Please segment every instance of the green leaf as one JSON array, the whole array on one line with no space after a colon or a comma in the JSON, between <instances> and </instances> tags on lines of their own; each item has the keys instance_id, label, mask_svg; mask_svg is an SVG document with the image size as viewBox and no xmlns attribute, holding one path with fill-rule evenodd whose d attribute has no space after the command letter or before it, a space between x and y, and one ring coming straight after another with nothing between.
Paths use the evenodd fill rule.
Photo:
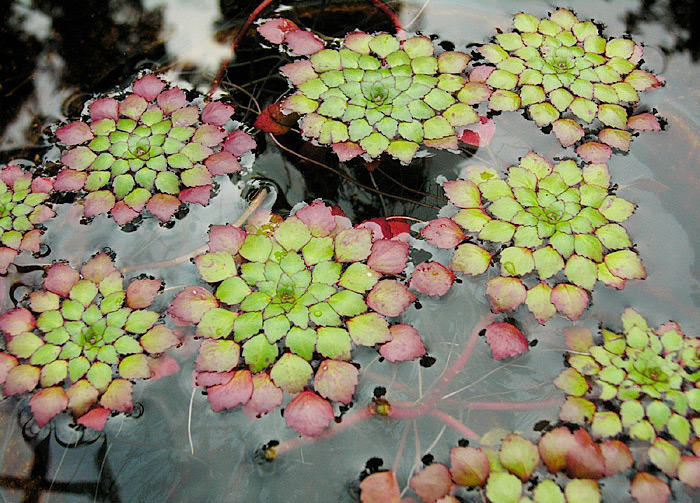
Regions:
<instances>
[{"instance_id":1,"label":"green leaf","mask_svg":"<svg viewBox=\"0 0 700 503\"><path fill-rule=\"evenodd\" d=\"M277 344L270 344L264 334L258 334L246 341L243 346L243 356L252 373L256 373L261 371L268 367L276 358L278 354Z\"/></svg>"},{"instance_id":2,"label":"green leaf","mask_svg":"<svg viewBox=\"0 0 700 503\"><path fill-rule=\"evenodd\" d=\"M153 326L158 319L160 315L156 312L145 310L134 310L129 316L124 326L126 331L138 334L143 334Z\"/></svg>"},{"instance_id":3,"label":"green leaf","mask_svg":"<svg viewBox=\"0 0 700 503\"><path fill-rule=\"evenodd\" d=\"M258 333L262 329L263 323L262 313L258 311L241 313L235 320L233 325L234 339L236 341L241 341L249 338Z\"/></svg>"},{"instance_id":4,"label":"green leaf","mask_svg":"<svg viewBox=\"0 0 700 503\"><path fill-rule=\"evenodd\" d=\"M207 337L215 339L228 337L233 329L236 318L237 319L238 313L222 308L213 308L205 313L197 326L196 335L202 337Z\"/></svg>"},{"instance_id":5,"label":"green leaf","mask_svg":"<svg viewBox=\"0 0 700 503\"><path fill-rule=\"evenodd\" d=\"M294 353L309 361L313 358L314 349L316 345L317 334L315 330L310 328L303 329L303 328L293 326L289 331L285 339L286 346Z\"/></svg>"},{"instance_id":6,"label":"green leaf","mask_svg":"<svg viewBox=\"0 0 700 503\"><path fill-rule=\"evenodd\" d=\"M494 472L490 474L486 486L486 497L494 503L517 503L520 499L522 488L522 483L516 476L510 473L504 471L502 472Z\"/></svg>"},{"instance_id":7,"label":"green leaf","mask_svg":"<svg viewBox=\"0 0 700 503\"><path fill-rule=\"evenodd\" d=\"M359 293L363 293L373 287L382 275L369 268L366 264L358 262L354 262L347 268L338 281L338 285L342 287ZM316 270L319 266L314 269L314 280L316 275Z\"/></svg>"},{"instance_id":8,"label":"green leaf","mask_svg":"<svg viewBox=\"0 0 700 503\"><path fill-rule=\"evenodd\" d=\"M92 364L87 372L87 380L100 391L104 392L109 384L112 380L112 370L110 366L105 363L97 361ZM72 381L73 379L73 372L70 372ZM70 370L70 364L72 361L68 365Z\"/></svg>"},{"instance_id":9,"label":"green leaf","mask_svg":"<svg viewBox=\"0 0 700 503\"><path fill-rule=\"evenodd\" d=\"M310 364L302 357L292 353L286 353L276 362L271 371L270 376L274 383L284 391L293 394L302 392L313 375L313 370Z\"/></svg>"},{"instance_id":10,"label":"green leaf","mask_svg":"<svg viewBox=\"0 0 700 503\"><path fill-rule=\"evenodd\" d=\"M272 250L272 243L269 237L263 235L249 234L245 240L239 251L240 255L252 262L257 262L261 263L266 261L269 257Z\"/></svg>"},{"instance_id":11,"label":"green leaf","mask_svg":"<svg viewBox=\"0 0 700 503\"><path fill-rule=\"evenodd\" d=\"M215 292L215 296L221 301L226 304L233 305L238 304L252 292L246 283L240 277L234 276L226 279L220 283Z\"/></svg>"},{"instance_id":12,"label":"green leaf","mask_svg":"<svg viewBox=\"0 0 700 503\"><path fill-rule=\"evenodd\" d=\"M286 335L291 326L289 321L285 315L280 315L266 319L263 323L263 330L268 340L271 344L274 343Z\"/></svg>"},{"instance_id":13,"label":"green leaf","mask_svg":"<svg viewBox=\"0 0 700 503\"><path fill-rule=\"evenodd\" d=\"M347 331L343 328L331 327L320 327L317 331L317 336L316 349L318 353L327 358L342 360L348 360L351 355L351 340Z\"/></svg>"},{"instance_id":14,"label":"green leaf","mask_svg":"<svg viewBox=\"0 0 700 503\"><path fill-rule=\"evenodd\" d=\"M328 303L334 310L336 312L342 316L355 316L363 313L367 311L367 306L363 296L358 293L348 290L341 290L341 291L333 295L328 299Z\"/></svg>"}]
</instances>

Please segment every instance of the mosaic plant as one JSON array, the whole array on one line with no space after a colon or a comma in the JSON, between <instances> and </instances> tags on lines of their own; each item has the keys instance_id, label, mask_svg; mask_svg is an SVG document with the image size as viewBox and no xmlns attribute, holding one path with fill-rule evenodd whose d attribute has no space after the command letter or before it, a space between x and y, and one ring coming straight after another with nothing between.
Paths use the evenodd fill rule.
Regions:
<instances>
[{"instance_id":1,"label":"mosaic plant","mask_svg":"<svg viewBox=\"0 0 700 503\"><path fill-rule=\"evenodd\" d=\"M624 227L620 224L632 215L636 206L611 192L609 174L606 164L586 164L581 167L572 159L553 163L531 151L522 158L519 165L508 168L508 177L504 180L494 169L472 164L466 168L465 179L445 182L443 187L450 201L458 210L451 218L441 217L428 223L421 233L430 243L442 248L455 248L449 267L455 272L473 275L483 274L493 262L500 266L500 275L488 280L486 293L490 299L494 313L513 310L525 303L540 323L544 323L558 311L572 320L577 320L589 303L589 293L598 281L622 290L627 280L645 278L646 272ZM477 238L484 246L465 241L466 233Z\"/></svg>"},{"instance_id":2,"label":"mosaic plant","mask_svg":"<svg viewBox=\"0 0 700 503\"><path fill-rule=\"evenodd\" d=\"M570 368L565 369L555 381L556 385L567 393L567 399L560 412L560 419L589 427L594 438L601 439L615 437L623 434L648 445L646 454L653 465L670 478L676 477L694 487L700 487L700 441L698 437L700 430L700 338L686 336L677 322L669 322L653 330L641 315L629 307L622 315L623 332L619 334L607 329L601 329L602 340L596 345L590 332L582 327L571 327L565 334L571 354L567 358Z\"/></svg>"},{"instance_id":3,"label":"mosaic plant","mask_svg":"<svg viewBox=\"0 0 700 503\"><path fill-rule=\"evenodd\" d=\"M135 81L131 89L119 96L95 99L86 105L87 116L58 128L54 134L65 147L61 159L63 167L56 177L54 189L60 191L80 191L84 196L84 216L91 217L108 212L119 225L129 223L146 210L163 222L169 221L182 204L197 203L203 205L208 204L215 176L235 173L241 170L239 156L255 147L255 143L247 133L234 129L230 120L234 106L217 101L204 104L201 98L191 102L183 90L166 82L152 74L147 74Z\"/></svg>"},{"instance_id":4,"label":"mosaic plant","mask_svg":"<svg viewBox=\"0 0 700 503\"><path fill-rule=\"evenodd\" d=\"M53 184L53 179L45 177L33 177L31 173L25 171L17 165L10 163L0 170L0 273L4 273L20 251L27 251L37 253L40 249L42 234L41 224L55 215L48 200Z\"/></svg>"},{"instance_id":5,"label":"mosaic plant","mask_svg":"<svg viewBox=\"0 0 700 503\"><path fill-rule=\"evenodd\" d=\"M302 135L318 144L331 146L342 162L360 155L369 160L378 158L385 152L407 164L413 159L421 145L446 149L458 149L458 128L479 122L479 117L472 106L487 98L482 89L475 89L463 75L471 57L459 51L445 51L436 56L433 41L425 36L414 36L403 40L388 33L369 34L357 31L348 34L336 49L306 30L300 30L289 21L277 19L266 22L257 30L269 40L278 44L285 42L293 54L310 56L282 67L281 71L295 87L295 92L276 105L283 114L299 114Z\"/></svg>"},{"instance_id":6,"label":"mosaic plant","mask_svg":"<svg viewBox=\"0 0 700 503\"><path fill-rule=\"evenodd\" d=\"M605 38L597 25L590 21L580 21L570 10L559 8L544 20L522 12L514 16L515 31L497 34L493 42L479 48L479 52L495 66L485 82L495 88L488 105L493 110L512 111L522 108L527 109L529 115L539 127L550 126L563 146L575 144L590 132L602 143L592 142L583 146L582 155L596 155L596 151L606 150L609 158L611 146L627 152L631 139L630 129L661 129L658 120L650 113L642 113L629 117L629 110L633 110L640 100L639 93L659 86L664 82L660 77L639 68L642 61L643 47L628 38Z\"/></svg>"},{"instance_id":7,"label":"mosaic plant","mask_svg":"<svg viewBox=\"0 0 700 503\"><path fill-rule=\"evenodd\" d=\"M347 404L352 400L359 373L351 361L353 346L379 346L380 353L389 361L409 360L424 354L425 350L416 330L404 323L390 325L386 318L398 318L417 297L396 277L405 269L409 248L406 242L372 230L370 226L352 226L347 218L334 212L319 200L301 208L285 220L264 211L252 216L246 230L229 225L212 226L209 233L209 251L195 258L194 262L208 287L190 286L179 292L167 310L176 323L196 326L196 335L203 338L195 364L197 385L205 387L212 408L217 411L241 405L249 415L261 415L282 404L284 391L295 396L283 411L288 425L302 435L316 436L329 424L334 415L329 401Z\"/></svg>"},{"instance_id":8,"label":"mosaic plant","mask_svg":"<svg viewBox=\"0 0 700 503\"><path fill-rule=\"evenodd\" d=\"M133 407L132 394L133 381L165 375L179 369L173 358L163 358L163 352L179 343L178 337L160 321L161 314L148 309L162 288L162 281L154 279L134 279L124 288L123 276L115 267L111 256L103 252L91 258L78 271L63 261L47 267L42 289L32 290L24 304L0 316L0 327L6 344L0 355L0 380L5 397L30 393L29 405L39 428L68 408L79 424L101 431L112 412L130 413Z\"/></svg>"}]
</instances>

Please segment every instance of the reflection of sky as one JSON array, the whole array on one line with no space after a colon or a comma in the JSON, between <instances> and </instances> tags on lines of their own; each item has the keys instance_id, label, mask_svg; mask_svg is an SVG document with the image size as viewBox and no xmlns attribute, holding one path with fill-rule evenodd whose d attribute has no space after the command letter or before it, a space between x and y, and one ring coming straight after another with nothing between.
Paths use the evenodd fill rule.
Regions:
<instances>
[{"instance_id":1,"label":"reflection of sky","mask_svg":"<svg viewBox=\"0 0 700 503\"><path fill-rule=\"evenodd\" d=\"M183 66L192 65L209 72L215 71L223 60L230 57L231 52L229 44L218 44L214 39L215 32L214 23L220 19L219 0L143 0L145 9L164 8L164 32L161 37L165 40L166 49L175 62L176 66Z\"/></svg>"}]
</instances>

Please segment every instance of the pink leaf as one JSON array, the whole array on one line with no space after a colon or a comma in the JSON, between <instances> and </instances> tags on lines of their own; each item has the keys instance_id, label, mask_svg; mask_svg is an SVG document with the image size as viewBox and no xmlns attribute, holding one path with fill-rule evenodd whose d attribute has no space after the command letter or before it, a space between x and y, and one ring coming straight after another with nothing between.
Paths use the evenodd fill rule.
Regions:
<instances>
[{"instance_id":1,"label":"pink leaf","mask_svg":"<svg viewBox=\"0 0 700 503\"><path fill-rule=\"evenodd\" d=\"M29 404L37 424L41 428L46 424L54 417L66 409L68 405L68 398L63 388L55 386L39 390L30 400Z\"/></svg>"},{"instance_id":2,"label":"pink leaf","mask_svg":"<svg viewBox=\"0 0 700 503\"><path fill-rule=\"evenodd\" d=\"M370 474L360 484L360 499L361 503L400 503L401 499L400 489L396 480L394 472L387 471Z\"/></svg>"},{"instance_id":3,"label":"pink leaf","mask_svg":"<svg viewBox=\"0 0 700 503\"><path fill-rule=\"evenodd\" d=\"M551 473L558 473L566 467L566 455L569 450L575 448L576 444L574 437L568 428L564 426L560 426L544 434L538 443L538 449L541 459Z\"/></svg>"},{"instance_id":4,"label":"pink leaf","mask_svg":"<svg viewBox=\"0 0 700 503\"><path fill-rule=\"evenodd\" d=\"M390 362L407 361L417 358L427 353L419 334L415 328L407 324L397 324L389 327L389 329L392 339L380 346L379 351L382 356Z\"/></svg>"},{"instance_id":5,"label":"pink leaf","mask_svg":"<svg viewBox=\"0 0 700 503\"><path fill-rule=\"evenodd\" d=\"M18 365L18 359L8 353L0 352L0 384L4 383L10 370Z\"/></svg>"},{"instance_id":6,"label":"pink leaf","mask_svg":"<svg viewBox=\"0 0 700 503\"><path fill-rule=\"evenodd\" d=\"M351 402L354 394L355 388L358 382L359 371L355 366L349 363L335 360L325 360L320 363L314 379L314 389L323 397L336 402L347 404Z\"/></svg>"},{"instance_id":7,"label":"pink leaf","mask_svg":"<svg viewBox=\"0 0 700 503\"><path fill-rule=\"evenodd\" d=\"M232 371L218 372L196 372L195 382L197 386L206 387L217 385L222 385L228 383L232 378L235 372L231 370Z\"/></svg>"},{"instance_id":8,"label":"pink leaf","mask_svg":"<svg viewBox=\"0 0 700 503\"><path fill-rule=\"evenodd\" d=\"M120 114L134 120L138 120L148 106L148 102L140 96L134 94L130 94L120 103L119 110Z\"/></svg>"},{"instance_id":9,"label":"pink leaf","mask_svg":"<svg viewBox=\"0 0 700 503\"><path fill-rule=\"evenodd\" d=\"M525 287L519 279L512 277L495 277L488 281L486 293L491 302L492 311L496 313L516 309L526 301L527 294Z\"/></svg>"},{"instance_id":10,"label":"pink leaf","mask_svg":"<svg viewBox=\"0 0 700 503\"><path fill-rule=\"evenodd\" d=\"M229 120L234 112L235 108L234 106L217 101L211 101L206 105L202 111L201 118L202 122L221 126Z\"/></svg>"},{"instance_id":11,"label":"pink leaf","mask_svg":"<svg viewBox=\"0 0 700 503\"><path fill-rule=\"evenodd\" d=\"M55 183L54 184L54 189L58 191L77 191L83 188L87 177L87 173L66 168L62 170L57 174Z\"/></svg>"},{"instance_id":12,"label":"pink leaf","mask_svg":"<svg viewBox=\"0 0 700 503\"><path fill-rule=\"evenodd\" d=\"M679 480L685 484L697 489L700 488L700 457L696 456L682 455L677 474Z\"/></svg>"},{"instance_id":13,"label":"pink leaf","mask_svg":"<svg viewBox=\"0 0 700 503\"><path fill-rule=\"evenodd\" d=\"M500 322L494 322L487 326L485 336L493 354L494 360L499 360L520 354L524 352L528 349L528 342L519 329L510 323Z\"/></svg>"},{"instance_id":14,"label":"pink leaf","mask_svg":"<svg viewBox=\"0 0 700 503\"><path fill-rule=\"evenodd\" d=\"M46 276L44 280L44 288L63 297L68 297L71 288L79 281L80 277L79 273L74 269L65 263L60 262L52 265L47 269Z\"/></svg>"},{"instance_id":15,"label":"pink leaf","mask_svg":"<svg viewBox=\"0 0 700 503\"><path fill-rule=\"evenodd\" d=\"M327 401L311 391L304 391L295 397L287 406L284 412L284 415L287 425L302 436L311 437L317 436L330 424L333 419L334 415L332 407Z\"/></svg>"},{"instance_id":16,"label":"pink leaf","mask_svg":"<svg viewBox=\"0 0 700 503\"><path fill-rule=\"evenodd\" d=\"M85 379L81 379L71 385L66 392L68 399L68 405L76 417L82 415L89 410L92 405L96 403L99 396L99 391Z\"/></svg>"},{"instance_id":17,"label":"pink leaf","mask_svg":"<svg viewBox=\"0 0 700 503\"><path fill-rule=\"evenodd\" d=\"M292 54L302 56L315 54L324 48L325 46L322 40L314 34L306 30L294 30L296 31L291 31L286 34L285 41L287 43Z\"/></svg>"},{"instance_id":18,"label":"pink leaf","mask_svg":"<svg viewBox=\"0 0 700 503\"><path fill-rule=\"evenodd\" d=\"M441 264L437 262L426 262L418 265L411 276L409 287L421 293L432 295L441 296L447 293L450 289L454 281L455 277L453 273Z\"/></svg>"},{"instance_id":19,"label":"pink leaf","mask_svg":"<svg viewBox=\"0 0 700 503\"><path fill-rule=\"evenodd\" d=\"M487 481L490 470L489 459L482 450L471 447L453 447L450 452L450 469L452 478L456 484L468 487L473 487L482 485Z\"/></svg>"},{"instance_id":20,"label":"pink leaf","mask_svg":"<svg viewBox=\"0 0 700 503\"><path fill-rule=\"evenodd\" d=\"M173 374L180 370L180 367L176 359L167 354L163 354L156 358L148 358L148 364L150 371L150 379L154 381ZM159 325L157 326L161 327L164 325Z\"/></svg>"},{"instance_id":21,"label":"pink leaf","mask_svg":"<svg viewBox=\"0 0 700 503\"><path fill-rule=\"evenodd\" d=\"M210 252L214 253L219 252L226 252L232 255L237 254L246 237L246 233L241 228L230 225L212 225L209 230L209 240L208 244Z\"/></svg>"},{"instance_id":22,"label":"pink leaf","mask_svg":"<svg viewBox=\"0 0 700 503\"><path fill-rule=\"evenodd\" d=\"M661 130L661 127L657 117L650 113L642 113L629 117L627 122L627 126L631 129L638 130L652 130L656 131Z\"/></svg>"},{"instance_id":23,"label":"pink leaf","mask_svg":"<svg viewBox=\"0 0 700 503\"><path fill-rule=\"evenodd\" d=\"M251 372L248 369L236 371L231 379L225 384L215 385L207 388L207 395L213 411L218 412L222 410L234 408L238 405L246 403L251 398L253 391L253 384Z\"/></svg>"},{"instance_id":24,"label":"pink leaf","mask_svg":"<svg viewBox=\"0 0 700 503\"><path fill-rule=\"evenodd\" d=\"M119 102L112 98L102 98L92 102L89 106L91 121L96 122L103 119L110 119L115 121L115 122L119 120Z\"/></svg>"},{"instance_id":25,"label":"pink leaf","mask_svg":"<svg viewBox=\"0 0 700 503\"><path fill-rule=\"evenodd\" d=\"M177 127L182 126L186 127L194 125L198 121L200 117L200 111L198 106L192 105L185 107L181 108L172 113L171 118L173 125Z\"/></svg>"},{"instance_id":26,"label":"pink leaf","mask_svg":"<svg viewBox=\"0 0 700 503\"><path fill-rule=\"evenodd\" d=\"M146 205L146 209L163 222L167 222L177 210L180 205L180 201L177 197L167 194L162 194L158 193L153 195L148 201Z\"/></svg>"},{"instance_id":27,"label":"pink leaf","mask_svg":"<svg viewBox=\"0 0 700 503\"><path fill-rule=\"evenodd\" d=\"M110 214L117 224L121 226L131 221L139 215L139 213L130 207L122 200L115 203L115 204L110 211Z\"/></svg>"},{"instance_id":28,"label":"pink leaf","mask_svg":"<svg viewBox=\"0 0 700 503\"><path fill-rule=\"evenodd\" d=\"M452 483L451 475L449 470L445 465L438 463L433 463L426 467L411 478L409 485L424 502L429 503L434 503L439 499L445 496L449 493Z\"/></svg>"},{"instance_id":29,"label":"pink leaf","mask_svg":"<svg viewBox=\"0 0 700 503\"><path fill-rule=\"evenodd\" d=\"M295 23L285 18L276 18L265 22L256 29L265 39L274 44L280 44L284 42L286 34L299 29Z\"/></svg>"},{"instance_id":30,"label":"pink leaf","mask_svg":"<svg viewBox=\"0 0 700 503\"><path fill-rule=\"evenodd\" d=\"M318 74L314 70L310 60L306 59L284 65L280 68L280 72L284 75L296 86L313 79L317 78Z\"/></svg>"},{"instance_id":31,"label":"pink leaf","mask_svg":"<svg viewBox=\"0 0 700 503\"><path fill-rule=\"evenodd\" d=\"M324 237L329 235L336 225L336 221L330 208L323 203L319 198L310 204L304 206L296 211L295 215L306 224L314 237Z\"/></svg>"},{"instance_id":32,"label":"pink leaf","mask_svg":"<svg viewBox=\"0 0 700 503\"><path fill-rule=\"evenodd\" d=\"M670 488L664 481L655 476L645 472L639 472L635 477L630 487L630 494L640 503L667 503L671 494Z\"/></svg>"},{"instance_id":33,"label":"pink leaf","mask_svg":"<svg viewBox=\"0 0 700 503\"><path fill-rule=\"evenodd\" d=\"M275 385L267 372L264 372L253 376L253 392L250 399L243 407L243 411L249 418L258 417L269 412L283 403L284 396L282 390Z\"/></svg>"},{"instance_id":34,"label":"pink leaf","mask_svg":"<svg viewBox=\"0 0 700 503\"><path fill-rule=\"evenodd\" d=\"M33 192L50 193L53 189L54 179L47 177L37 177L32 180L31 187Z\"/></svg>"},{"instance_id":35,"label":"pink leaf","mask_svg":"<svg viewBox=\"0 0 700 503\"><path fill-rule=\"evenodd\" d=\"M386 279L379 282L375 285L369 293L366 298L367 305L375 311L385 316L394 317L398 316L412 303L416 300L416 296L403 285L395 280Z\"/></svg>"},{"instance_id":36,"label":"pink leaf","mask_svg":"<svg viewBox=\"0 0 700 503\"><path fill-rule=\"evenodd\" d=\"M467 237L460 227L455 222L448 218L440 217L436 219L429 221L427 226L421 230L421 235L430 243L440 248L454 248Z\"/></svg>"},{"instance_id":37,"label":"pink leaf","mask_svg":"<svg viewBox=\"0 0 700 503\"><path fill-rule=\"evenodd\" d=\"M56 135L60 141L69 146L76 145L91 140L95 137L87 123L77 121L77 122L70 123L56 130Z\"/></svg>"},{"instance_id":38,"label":"pink leaf","mask_svg":"<svg viewBox=\"0 0 700 503\"><path fill-rule=\"evenodd\" d=\"M13 261L17 254L17 250L12 249L7 247L0 247L0 273L6 272L8 267Z\"/></svg>"},{"instance_id":39,"label":"pink leaf","mask_svg":"<svg viewBox=\"0 0 700 503\"><path fill-rule=\"evenodd\" d=\"M25 172L18 166L14 164L7 164L0 172L0 178L4 183L8 185L13 186L17 180L21 178L26 179L31 179L31 175Z\"/></svg>"},{"instance_id":40,"label":"pink leaf","mask_svg":"<svg viewBox=\"0 0 700 503\"><path fill-rule=\"evenodd\" d=\"M601 143L589 141L579 146L576 150L577 154L590 163L606 163L612 155L612 148Z\"/></svg>"},{"instance_id":41,"label":"pink leaf","mask_svg":"<svg viewBox=\"0 0 700 503\"><path fill-rule=\"evenodd\" d=\"M0 317L0 329L6 336L9 339L22 333L27 332L32 332L36 326L36 322L34 317L30 311L24 307L20 307L5 313Z\"/></svg>"},{"instance_id":42,"label":"pink leaf","mask_svg":"<svg viewBox=\"0 0 700 503\"><path fill-rule=\"evenodd\" d=\"M342 142L338 143L335 143L331 145L333 152L337 155L339 162L344 162L354 158L364 153L365 151L359 144L352 142Z\"/></svg>"},{"instance_id":43,"label":"pink leaf","mask_svg":"<svg viewBox=\"0 0 700 503\"><path fill-rule=\"evenodd\" d=\"M551 301L558 311L562 313L572 321L576 321L581 315L588 305L589 299L588 293L583 289L577 286L569 284L559 284L552 289L551 296Z\"/></svg>"},{"instance_id":44,"label":"pink leaf","mask_svg":"<svg viewBox=\"0 0 700 503\"><path fill-rule=\"evenodd\" d=\"M605 472L605 461L600 446L592 440L590 436L586 430L581 428L574 432L572 438L574 445L566 451L566 470L568 475L573 478L583 478L598 479L603 477Z\"/></svg>"},{"instance_id":45,"label":"pink leaf","mask_svg":"<svg viewBox=\"0 0 700 503\"><path fill-rule=\"evenodd\" d=\"M77 419L77 424L90 428L96 431L101 431L103 430L107 420L111 414L111 410L100 407L91 410Z\"/></svg>"},{"instance_id":46,"label":"pink leaf","mask_svg":"<svg viewBox=\"0 0 700 503\"><path fill-rule=\"evenodd\" d=\"M209 156L205 161L205 166L212 175L222 175L234 173L241 171L242 167L236 158L232 153L226 151L222 151Z\"/></svg>"},{"instance_id":47,"label":"pink leaf","mask_svg":"<svg viewBox=\"0 0 700 503\"><path fill-rule=\"evenodd\" d=\"M185 189L178 194L179 200L184 203L200 204L205 206L209 203L212 187L212 185L204 185Z\"/></svg>"},{"instance_id":48,"label":"pink leaf","mask_svg":"<svg viewBox=\"0 0 700 503\"><path fill-rule=\"evenodd\" d=\"M611 128L606 128L599 132L599 139L606 144L623 151L628 151L630 146L631 138L630 132Z\"/></svg>"},{"instance_id":49,"label":"pink leaf","mask_svg":"<svg viewBox=\"0 0 700 503\"><path fill-rule=\"evenodd\" d=\"M186 103L186 97L184 91L174 86L173 88L163 91L157 96L157 101L158 105L165 114L169 114L183 107Z\"/></svg>"},{"instance_id":50,"label":"pink leaf","mask_svg":"<svg viewBox=\"0 0 700 503\"><path fill-rule=\"evenodd\" d=\"M152 103L161 92L165 86L165 83L153 74L147 74L134 82L133 88L134 94L135 94L144 98Z\"/></svg>"},{"instance_id":51,"label":"pink leaf","mask_svg":"<svg viewBox=\"0 0 700 503\"><path fill-rule=\"evenodd\" d=\"M409 251L409 247L408 243L387 239L380 239L373 242L370 255L367 260L367 266L376 271L385 274L399 274L405 269Z\"/></svg>"},{"instance_id":52,"label":"pink leaf","mask_svg":"<svg viewBox=\"0 0 700 503\"><path fill-rule=\"evenodd\" d=\"M231 153L237 157L256 148L256 141L247 133L240 130L235 130L227 136L224 142L223 150Z\"/></svg>"},{"instance_id":53,"label":"pink leaf","mask_svg":"<svg viewBox=\"0 0 700 503\"><path fill-rule=\"evenodd\" d=\"M196 324L200 322L205 313L219 305L218 301L211 292L201 287L195 286L190 286L178 293L167 309L168 314L180 325Z\"/></svg>"},{"instance_id":54,"label":"pink leaf","mask_svg":"<svg viewBox=\"0 0 700 503\"><path fill-rule=\"evenodd\" d=\"M138 279L132 281L127 288L126 293L126 301L129 308L134 309L142 309L150 306L162 287L162 281L153 279Z\"/></svg>"},{"instance_id":55,"label":"pink leaf","mask_svg":"<svg viewBox=\"0 0 700 503\"><path fill-rule=\"evenodd\" d=\"M605 471L604 475L608 477L627 470L632 467L634 461L632 453L624 443L618 440L608 440L600 444L602 454L605 460Z\"/></svg>"},{"instance_id":56,"label":"pink leaf","mask_svg":"<svg viewBox=\"0 0 700 503\"><path fill-rule=\"evenodd\" d=\"M467 144L479 147L489 145L492 139L495 134L496 128L495 122L491 119L484 116L479 116L479 122L466 127L459 137L461 141Z\"/></svg>"},{"instance_id":57,"label":"pink leaf","mask_svg":"<svg viewBox=\"0 0 700 503\"><path fill-rule=\"evenodd\" d=\"M492 66L488 65L479 65L474 68L471 72L469 76L469 82L485 82L491 74L496 68Z\"/></svg>"},{"instance_id":58,"label":"pink leaf","mask_svg":"<svg viewBox=\"0 0 700 503\"><path fill-rule=\"evenodd\" d=\"M84 204L84 215L87 219L97 215L109 212L115 205L116 201L113 193L107 190L101 190L99 191L91 192L85 197Z\"/></svg>"}]
</instances>

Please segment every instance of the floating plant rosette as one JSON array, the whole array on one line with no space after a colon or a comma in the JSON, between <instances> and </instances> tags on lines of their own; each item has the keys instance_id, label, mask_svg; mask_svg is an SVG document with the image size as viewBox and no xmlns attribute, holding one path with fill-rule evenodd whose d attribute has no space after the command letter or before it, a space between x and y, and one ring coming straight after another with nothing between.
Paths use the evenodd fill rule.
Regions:
<instances>
[{"instance_id":1,"label":"floating plant rosette","mask_svg":"<svg viewBox=\"0 0 700 503\"><path fill-rule=\"evenodd\" d=\"M677 323L669 322L656 329L650 328L645 319L630 307L622 314L623 332L619 334L607 329L601 329L602 340L595 345L591 332L583 327L572 327L565 331L566 341L571 353L566 357L569 365L553 383L569 395L559 414L561 420L589 427L594 439L614 438L624 433L636 441L647 443L648 447L646 454L653 465L670 479L676 478L694 487L700 487L700 460L698 456L700 427L700 339L686 335ZM613 409L609 405L613 401L618 404ZM664 492L670 492L667 485Z\"/></svg>"},{"instance_id":2,"label":"floating plant rosette","mask_svg":"<svg viewBox=\"0 0 700 503\"><path fill-rule=\"evenodd\" d=\"M622 223L629 218L636 208L634 204L610 192L610 178L606 164L586 164L581 167L572 159L553 163L531 151L522 158L519 165L508 168L508 176L505 180L493 169L478 165L467 165L465 179L445 182L443 186L447 196L457 211L451 218L441 217L428 223L421 233L430 243L442 248L455 248L449 267L454 272L473 275L485 273L493 261L500 266L500 274L488 281L486 291L494 312L507 312L525 304L541 324L558 312L573 320L577 320L589 303L589 294L598 280L617 289L623 289L627 280L646 278L646 272ZM482 243L483 247L475 242L465 242L468 233Z\"/></svg>"},{"instance_id":3,"label":"floating plant rosette","mask_svg":"<svg viewBox=\"0 0 700 503\"><path fill-rule=\"evenodd\" d=\"M197 203L203 205L208 204L215 176L235 173L241 170L240 156L256 147L253 139L246 132L234 128L231 118L235 107L218 101L205 102L200 98L189 102L185 91L175 86L171 87L163 80L152 74L147 74L135 81L131 89L116 97L102 97L86 104L87 116L58 128L55 133L58 140L67 147L62 153L61 164L65 167L59 171L54 188L61 191L79 191L84 194L84 214L87 218L108 212L120 226L130 222L147 210L163 222L168 222L182 204Z\"/></svg>"},{"instance_id":4,"label":"floating plant rosette","mask_svg":"<svg viewBox=\"0 0 700 503\"><path fill-rule=\"evenodd\" d=\"M25 304L0 316L0 328L5 340L5 348L0 354L0 379L5 397L31 393L29 404L38 426L42 427L62 411L69 409L79 424L101 431L112 412L130 413L133 407L132 394L133 381L166 375L179 369L177 362L163 353L179 343L178 337L160 321L161 314L148 309L162 288L162 281L154 279L134 279L124 289L124 279L107 253L102 252L91 258L78 271L63 261L47 267L42 289L31 291Z\"/></svg>"},{"instance_id":5,"label":"floating plant rosette","mask_svg":"<svg viewBox=\"0 0 700 503\"><path fill-rule=\"evenodd\" d=\"M310 56L281 67L281 71L295 87L294 93L273 106L284 115L299 114L302 135L317 144L330 146L342 162L361 155L369 161L386 153L407 164L413 159L421 145L444 149L458 149L458 128L479 122L479 117L472 106L488 98L490 92L485 84L479 83L484 89L476 88L463 77L471 56L458 51L446 51L436 54L434 42L427 36L400 37L386 33L370 34L358 31L350 33L336 45L324 42L308 30L301 30L288 20L274 18L257 29L268 40L277 44L286 44L292 54ZM256 125L265 129L265 111Z\"/></svg>"},{"instance_id":6,"label":"floating plant rosette","mask_svg":"<svg viewBox=\"0 0 700 503\"><path fill-rule=\"evenodd\" d=\"M583 158L595 157L602 163L601 156L610 157L611 146L627 152L631 139L630 129L661 129L658 121L650 112L629 116L640 100L639 93L662 85L662 78L640 68L644 47L627 38L606 38L601 35L599 27L591 21L579 21L570 10L559 8L544 20L525 13L517 13L514 18L515 31L497 34L493 42L479 48L479 52L495 66L485 82L495 89L490 98L489 107L494 110L511 111L524 107L539 127L550 126L563 146L569 146L578 142L590 131L600 142L590 142L578 147Z\"/></svg>"},{"instance_id":7,"label":"floating plant rosette","mask_svg":"<svg viewBox=\"0 0 700 503\"><path fill-rule=\"evenodd\" d=\"M0 273L4 273L20 251L27 251L35 253L40 251L42 233L41 224L55 215L47 201L53 186L53 179L45 177L34 177L17 165L10 163L2 168L0 172Z\"/></svg>"},{"instance_id":8,"label":"floating plant rosette","mask_svg":"<svg viewBox=\"0 0 700 503\"><path fill-rule=\"evenodd\" d=\"M347 218L334 212L320 201L302 207L286 219L262 211L252 216L245 230L229 225L212 226L209 233L209 251L193 259L207 287L190 286L178 293L167 312L181 325L196 325L196 335L203 338L195 364L196 384L205 387L213 410L218 411L242 405L248 416L259 416L282 404L284 392L295 396L283 412L288 425L304 436L317 436L335 416L330 402L351 403L359 373L352 361L353 346L378 346L381 354L389 361L411 360L426 353L416 329L404 323L390 324L387 318L398 318L417 297L396 276L404 271L408 255L408 244L390 233L373 232L368 226L352 226Z\"/></svg>"}]
</instances>

